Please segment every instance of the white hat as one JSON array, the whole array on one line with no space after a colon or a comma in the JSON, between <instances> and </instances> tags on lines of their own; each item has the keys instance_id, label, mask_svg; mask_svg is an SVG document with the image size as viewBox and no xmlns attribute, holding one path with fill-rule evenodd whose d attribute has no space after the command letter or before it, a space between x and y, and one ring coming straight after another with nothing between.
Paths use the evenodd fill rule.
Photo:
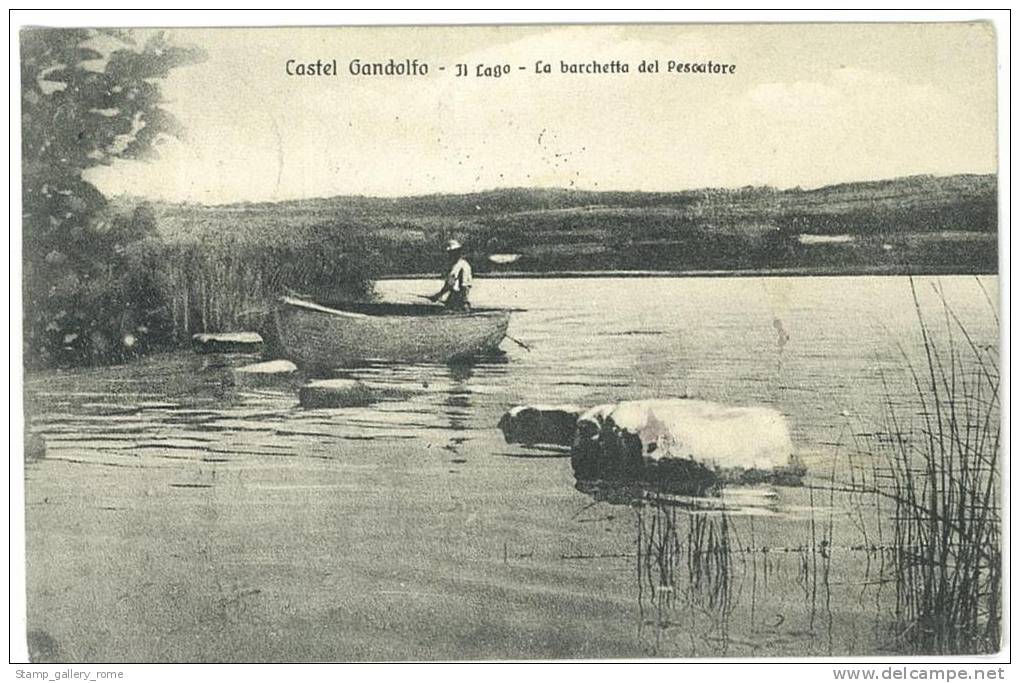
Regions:
<instances>
[{"instance_id":1,"label":"white hat","mask_svg":"<svg viewBox=\"0 0 1020 683\"><path fill-rule=\"evenodd\" d=\"M462 246L460 242L454 239L450 239L446 244L445 251L449 252L452 251L456 251L462 249Z\"/></svg>"}]
</instances>

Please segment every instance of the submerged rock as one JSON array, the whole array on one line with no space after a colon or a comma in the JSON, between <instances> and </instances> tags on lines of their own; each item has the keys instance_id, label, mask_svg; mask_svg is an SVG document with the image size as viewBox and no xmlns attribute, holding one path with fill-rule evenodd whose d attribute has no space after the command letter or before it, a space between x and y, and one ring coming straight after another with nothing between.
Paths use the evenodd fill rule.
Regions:
<instances>
[{"instance_id":1,"label":"submerged rock","mask_svg":"<svg viewBox=\"0 0 1020 683\"><path fill-rule=\"evenodd\" d=\"M236 384L241 385L254 385L269 384L294 377L298 369L296 365L290 361L284 360L274 360L242 366L233 370Z\"/></svg>"},{"instance_id":2,"label":"submerged rock","mask_svg":"<svg viewBox=\"0 0 1020 683\"><path fill-rule=\"evenodd\" d=\"M192 336L192 346L198 353L256 353L262 350L263 338L256 332L232 332L230 333L200 333Z\"/></svg>"},{"instance_id":3,"label":"submerged rock","mask_svg":"<svg viewBox=\"0 0 1020 683\"><path fill-rule=\"evenodd\" d=\"M333 408L363 406L374 402L377 398L375 392L364 384L355 380L343 379L314 380L301 387L299 394L299 403L306 408Z\"/></svg>"},{"instance_id":4,"label":"submerged rock","mask_svg":"<svg viewBox=\"0 0 1020 683\"><path fill-rule=\"evenodd\" d=\"M533 406L516 406L503 415L498 424L507 443L518 443L528 445L542 444L570 446L574 443L578 419L585 409L573 405L537 405Z\"/></svg>"},{"instance_id":5,"label":"submerged rock","mask_svg":"<svg viewBox=\"0 0 1020 683\"><path fill-rule=\"evenodd\" d=\"M655 399L623 402L591 409L578 418L577 436L572 451L572 462L577 479L638 480L658 484L671 490L702 494L723 483L789 482L775 479L803 473L803 469L793 458L793 449L786 420L778 411L760 407L730 407L710 402L685 399Z\"/></svg>"}]
</instances>

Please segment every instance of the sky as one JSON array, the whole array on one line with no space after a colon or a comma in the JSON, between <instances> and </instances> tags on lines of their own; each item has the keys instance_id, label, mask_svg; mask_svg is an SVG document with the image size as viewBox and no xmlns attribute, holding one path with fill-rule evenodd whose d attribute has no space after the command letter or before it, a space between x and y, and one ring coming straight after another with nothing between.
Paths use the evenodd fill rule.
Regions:
<instances>
[{"instance_id":1,"label":"sky","mask_svg":"<svg viewBox=\"0 0 1020 683\"><path fill-rule=\"evenodd\" d=\"M171 29L171 40L204 48L208 61L176 70L162 83L167 108L185 125L186 137L161 144L156 162L124 162L89 173L89 179L106 193L213 204L358 194L384 196L477 191L503 187L557 187L596 190L674 191L694 188L757 185L816 187L834 183L921 174L994 173L997 166L995 33L990 24L705 24L662 26ZM346 70L352 58L371 62L392 59L429 63L429 76L419 78L352 76ZM559 75L559 62L591 62L629 62L630 74ZM298 77L285 74L286 61L338 60L338 77ZM663 73L669 60L735 64L735 73L724 75ZM512 72L502 78L454 77L454 64L511 64ZM640 61L658 59L662 73L641 75L636 69ZM537 60L553 64L554 74L535 75Z\"/></svg>"}]
</instances>

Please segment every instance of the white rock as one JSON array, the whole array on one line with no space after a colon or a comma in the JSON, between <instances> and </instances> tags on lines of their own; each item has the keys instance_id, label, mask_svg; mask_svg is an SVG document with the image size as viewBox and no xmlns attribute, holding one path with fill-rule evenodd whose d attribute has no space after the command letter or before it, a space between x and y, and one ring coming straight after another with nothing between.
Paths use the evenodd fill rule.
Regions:
<instances>
[{"instance_id":1,"label":"white rock","mask_svg":"<svg viewBox=\"0 0 1020 683\"><path fill-rule=\"evenodd\" d=\"M644 459L655 461L667 459L691 459L716 468L768 469L785 465L793 451L786 420L777 410L760 407L730 407L710 402L684 399L659 399L621 402L607 416L617 430L637 435L642 443Z\"/></svg>"},{"instance_id":2,"label":"white rock","mask_svg":"<svg viewBox=\"0 0 1020 683\"><path fill-rule=\"evenodd\" d=\"M753 480L756 474L784 472L791 466L793 448L785 418L776 410L760 407L732 407L704 401L685 399L655 399L622 402L614 405L596 407L580 416L572 457L575 473L580 478L668 480L672 483L687 484L692 492L703 492L721 481Z\"/></svg>"},{"instance_id":3,"label":"white rock","mask_svg":"<svg viewBox=\"0 0 1020 683\"><path fill-rule=\"evenodd\" d=\"M247 365L237 368L234 372L247 374L266 375L293 374L297 371L297 367L293 362L286 360L274 360Z\"/></svg>"},{"instance_id":4,"label":"white rock","mask_svg":"<svg viewBox=\"0 0 1020 683\"><path fill-rule=\"evenodd\" d=\"M240 385L265 385L280 381L285 381L295 376L297 372L297 366L289 360L275 360L246 365L233 369L235 384Z\"/></svg>"}]
</instances>

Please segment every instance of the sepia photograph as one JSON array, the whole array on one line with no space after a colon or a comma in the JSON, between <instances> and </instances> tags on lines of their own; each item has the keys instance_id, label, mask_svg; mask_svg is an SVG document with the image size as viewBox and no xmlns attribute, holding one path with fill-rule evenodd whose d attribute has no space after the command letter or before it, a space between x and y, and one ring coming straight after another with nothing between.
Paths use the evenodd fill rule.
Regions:
<instances>
[{"instance_id":1,"label":"sepia photograph","mask_svg":"<svg viewBox=\"0 0 1020 683\"><path fill-rule=\"evenodd\" d=\"M21 26L16 35L20 180L10 191L20 197L20 339L11 338L23 381L23 456L12 445L24 506L24 610L10 637L26 663L154 663L765 660L998 656L1009 649L1004 550L1007 364L1001 364L1000 236L999 40L994 23L976 14L971 21L279 26Z\"/></svg>"}]
</instances>

